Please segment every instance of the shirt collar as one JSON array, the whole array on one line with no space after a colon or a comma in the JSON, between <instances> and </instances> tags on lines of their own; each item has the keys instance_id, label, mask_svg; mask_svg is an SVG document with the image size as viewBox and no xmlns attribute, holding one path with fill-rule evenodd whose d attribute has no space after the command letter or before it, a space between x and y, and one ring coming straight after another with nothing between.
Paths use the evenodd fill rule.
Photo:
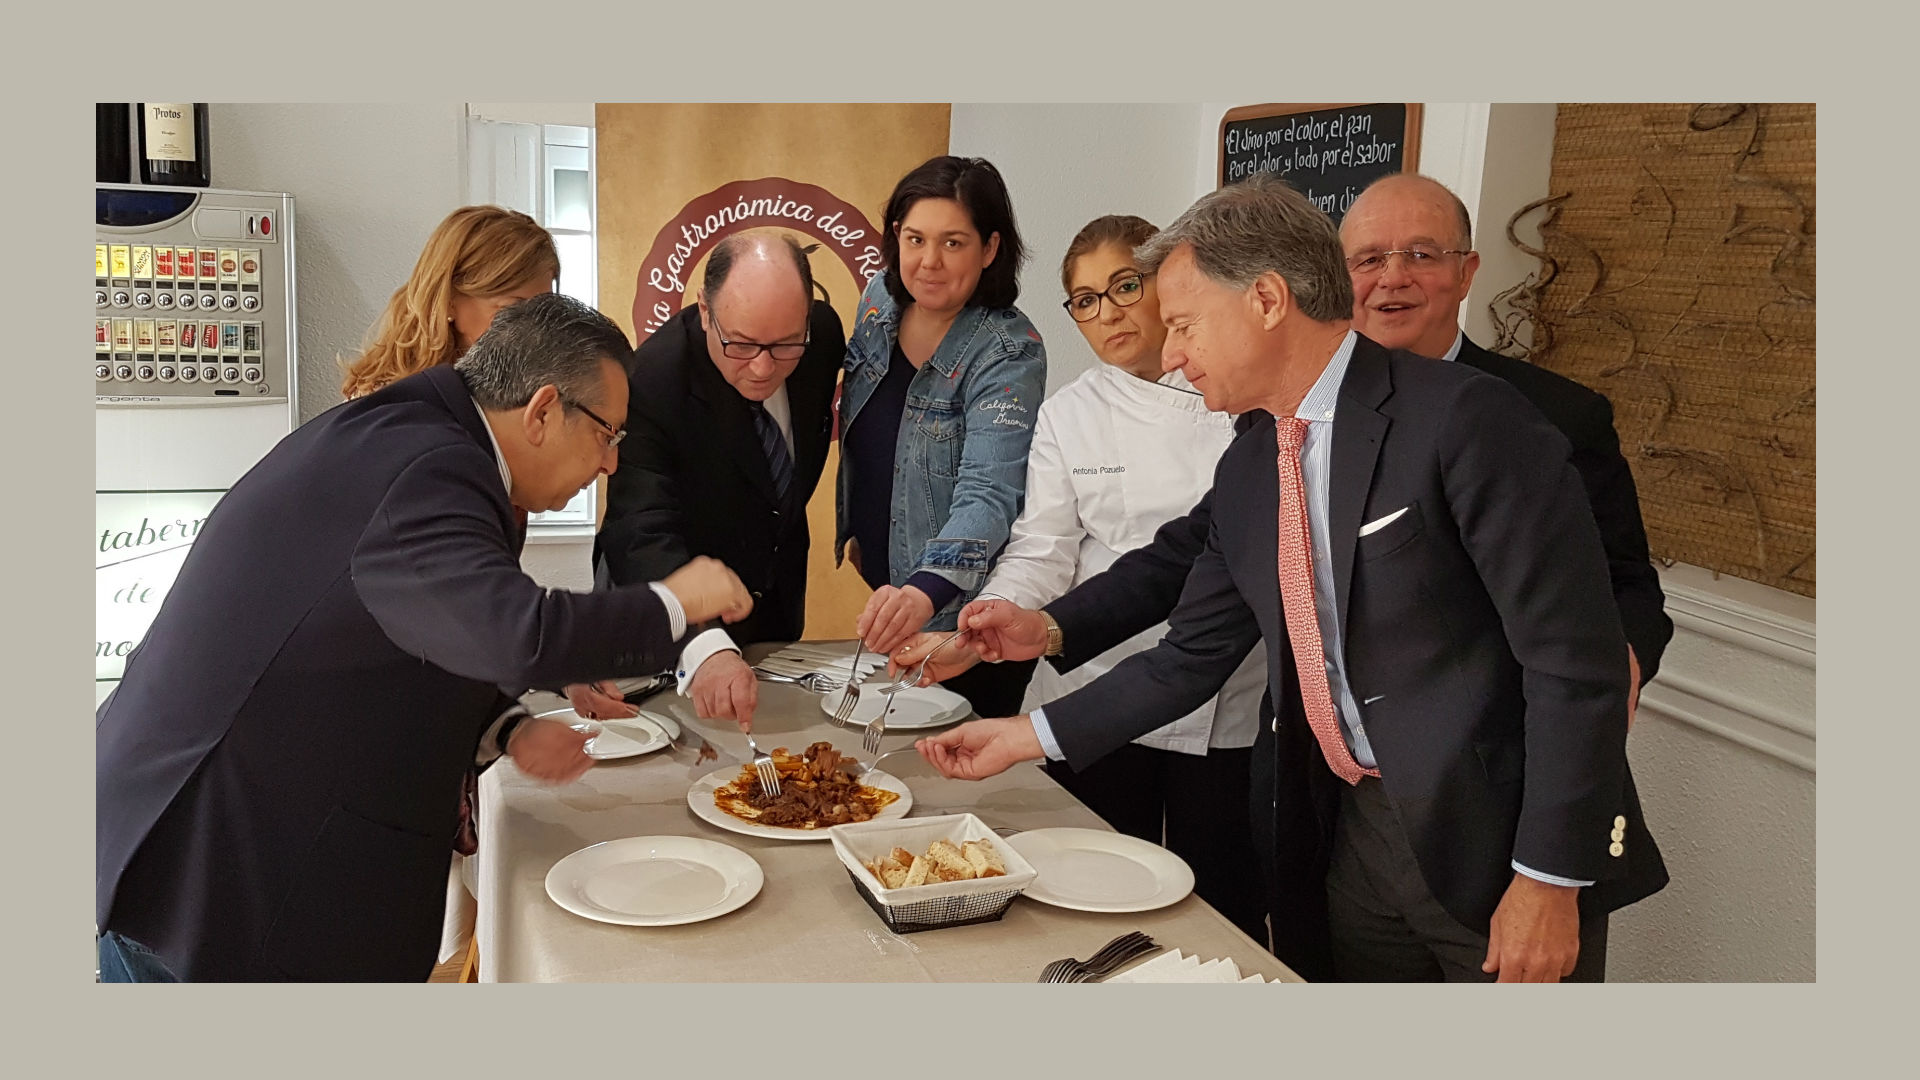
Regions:
<instances>
[{"instance_id":1,"label":"shirt collar","mask_svg":"<svg viewBox=\"0 0 1920 1080\"><path fill-rule=\"evenodd\" d=\"M1296 418L1316 422L1331 422L1334 418L1338 394L1357 341L1357 332L1349 330L1338 348L1328 362L1321 375L1303 399L1295 414Z\"/></svg>"},{"instance_id":2,"label":"shirt collar","mask_svg":"<svg viewBox=\"0 0 1920 1080\"><path fill-rule=\"evenodd\" d=\"M1464 341L1464 331L1458 331L1451 346L1440 359L1447 361L1455 361L1462 349Z\"/></svg>"},{"instance_id":3,"label":"shirt collar","mask_svg":"<svg viewBox=\"0 0 1920 1080\"><path fill-rule=\"evenodd\" d=\"M499 472L503 485L510 497L511 491L511 473L500 445L493 431L485 413L476 400L474 406L482 421L483 427L486 430L495 455Z\"/></svg>"}]
</instances>

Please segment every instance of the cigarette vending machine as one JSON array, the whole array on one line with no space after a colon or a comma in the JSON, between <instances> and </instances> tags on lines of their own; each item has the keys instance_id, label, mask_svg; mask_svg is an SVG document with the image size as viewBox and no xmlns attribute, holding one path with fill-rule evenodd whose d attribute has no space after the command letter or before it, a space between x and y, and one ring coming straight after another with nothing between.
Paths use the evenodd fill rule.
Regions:
<instances>
[{"instance_id":1,"label":"cigarette vending machine","mask_svg":"<svg viewBox=\"0 0 1920 1080\"><path fill-rule=\"evenodd\" d=\"M127 654L145 632L206 515L224 492L298 423L293 197L283 193L96 184L95 355L96 461L96 703L117 683Z\"/></svg>"}]
</instances>

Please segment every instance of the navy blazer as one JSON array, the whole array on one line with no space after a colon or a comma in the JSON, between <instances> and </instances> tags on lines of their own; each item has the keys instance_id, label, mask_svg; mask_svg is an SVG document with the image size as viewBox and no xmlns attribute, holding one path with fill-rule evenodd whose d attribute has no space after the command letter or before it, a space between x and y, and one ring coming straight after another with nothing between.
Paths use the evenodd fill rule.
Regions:
<instances>
[{"instance_id":1,"label":"navy blazer","mask_svg":"<svg viewBox=\"0 0 1920 1080\"><path fill-rule=\"evenodd\" d=\"M1511 859L1543 872L1598 882L1582 894L1583 911L1605 912L1663 887L1667 875L1641 817L1625 762L1626 641L1604 550L1566 439L1512 385L1469 368L1386 350L1362 336L1342 384L1331 452L1330 517L1336 597L1349 674L1388 792L1399 807L1421 869L1435 898L1465 925L1483 933L1512 876ZM1224 455L1216 472L1209 530L1161 645L1118 666L1107 677L1046 707L1051 727L1070 764L1087 763L1207 699L1250 649L1264 640L1280 721L1255 753L1265 798L1311 789L1314 813L1255 822L1287 850L1325 849L1337 784L1307 728L1280 605L1275 565L1277 489L1273 420L1263 415ZM1628 821L1621 857L1611 855L1610 834L1618 817ZM1404 508L1400 518L1363 538L1359 527Z\"/></svg>"},{"instance_id":2,"label":"navy blazer","mask_svg":"<svg viewBox=\"0 0 1920 1080\"><path fill-rule=\"evenodd\" d=\"M596 541L596 561L604 560L611 582L625 584L659 580L700 554L719 559L739 576L754 598L754 611L727 630L739 644L799 639L804 627L810 537L806 509L820 479L830 444L834 396L847 343L838 316L828 302L815 300L810 308L808 349L785 382L793 435L792 474L785 500L776 496L771 470L746 400L723 378L710 357L696 306L688 306L639 346L630 382L629 437L619 446L620 468L609 480L606 517Z\"/></svg>"},{"instance_id":3,"label":"navy blazer","mask_svg":"<svg viewBox=\"0 0 1920 1080\"><path fill-rule=\"evenodd\" d=\"M435 961L462 778L489 723L525 688L642 674L671 666L675 650L663 602L646 586L587 594L541 588L520 570L515 522L486 426L457 371L440 366L328 411L287 436L223 497L202 529L148 634L129 657L122 682L96 713L96 926L143 941L185 980L425 980Z\"/></svg>"}]
</instances>

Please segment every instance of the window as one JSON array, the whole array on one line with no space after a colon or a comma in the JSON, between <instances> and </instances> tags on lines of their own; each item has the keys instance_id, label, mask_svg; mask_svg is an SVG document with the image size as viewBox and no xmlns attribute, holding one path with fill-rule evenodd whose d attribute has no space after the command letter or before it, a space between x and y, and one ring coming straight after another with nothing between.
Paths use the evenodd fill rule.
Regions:
<instances>
[{"instance_id":1,"label":"window","mask_svg":"<svg viewBox=\"0 0 1920 1080\"><path fill-rule=\"evenodd\" d=\"M467 122L468 204L493 203L529 214L552 234L561 261L558 291L597 307L597 267L593 129L589 126L519 121L544 115L572 115L585 106L518 106L470 108ZM598 484L587 488L562 510L530 515L530 526L595 526L597 519ZM484 114L497 112L517 119L496 119Z\"/></svg>"}]
</instances>

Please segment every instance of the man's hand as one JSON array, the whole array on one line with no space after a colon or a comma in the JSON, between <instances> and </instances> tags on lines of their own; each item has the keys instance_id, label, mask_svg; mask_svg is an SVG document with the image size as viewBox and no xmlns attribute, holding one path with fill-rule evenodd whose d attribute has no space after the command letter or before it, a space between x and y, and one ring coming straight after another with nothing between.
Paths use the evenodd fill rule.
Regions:
<instances>
[{"instance_id":1,"label":"man's hand","mask_svg":"<svg viewBox=\"0 0 1920 1080\"><path fill-rule=\"evenodd\" d=\"M1640 686L1641 682L1640 669L1634 649L1629 645L1630 680L1627 723L1629 732L1633 723L1640 693Z\"/></svg>"},{"instance_id":2,"label":"man's hand","mask_svg":"<svg viewBox=\"0 0 1920 1080\"><path fill-rule=\"evenodd\" d=\"M888 675L896 678L904 671L913 669L923 661L927 662L917 684L924 687L937 682L943 682L968 670L981 660L969 646L969 637L964 633L957 637L945 632L923 632L914 636L889 656ZM950 638L952 642L929 661L928 654Z\"/></svg>"},{"instance_id":3,"label":"man's hand","mask_svg":"<svg viewBox=\"0 0 1920 1080\"><path fill-rule=\"evenodd\" d=\"M559 721L528 717L514 728L505 751L519 769L528 776L552 784L564 784L577 779L591 768L594 762L584 749L591 736Z\"/></svg>"},{"instance_id":4,"label":"man's hand","mask_svg":"<svg viewBox=\"0 0 1920 1080\"><path fill-rule=\"evenodd\" d=\"M999 774L1019 762L1045 758L1045 753L1027 715L1015 717L977 720L917 741L915 747L925 759L948 778L976 780Z\"/></svg>"},{"instance_id":5,"label":"man's hand","mask_svg":"<svg viewBox=\"0 0 1920 1080\"><path fill-rule=\"evenodd\" d=\"M711 655L696 671L688 687L697 715L704 718L734 719L743 731L751 730L751 724L757 704L757 680L752 669L737 652L726 650Z\"/></svg>"},{"instance_id":6,"label":"man's hand","mask_svg":"<svg viewBox=\"0 0 1920 1080\"><path fill-rule=\"evenodd\" d=\"M899 587L883 586L873 594L856 623L856 632L869 649L884 654L890 654L924 626L934 615L932 600L916 586Z\"/></svg>"},{"instance_id":7,"label":"man's hand","mask_svg":"<svg viewBox=\"0 0 1920 1080\"><path fill-rule=\"evenodd\" d=\"M1578 888L1549 884L1517 872L1491 919L1489 950L1482 967L1486 973L1498 973L1500 982L1556 982L1573 971L1579 952Z\"/></svg>"},{"instance_id":8,"label":"man's hand","mask_svg":"<svg viewBox=\"0 0 1920 1080\"><path fill-rule=\"evenodd\" d=\"M590 684L569 684L563 689L576 715L586 719L626 718L638 715L638 708L626 702L615 681L608 680Z\"/></svg>"},{"instance_id":9,"label":"man's hand","mask_svg":"<svg viewBox=\"0 0 1920 1080\"><path fill-rule=\"evenodd\" d=\"M753 604L748 591L734 572L718 560L703 555L692 559L660 582L680 601L688 627L718 618L728 623L738 622L751 612Z\"/></svg>"},{"instance_id":10,"label":"man's hand","mask_svg":"<svg viewBox=\"0 0 1920 1080\"><path fill-rule=\"evenodd\" d=\"M1007 660L1021 661L1038 658L1044 654L1047 643L1047 625L1045 616L1040 611L1024 608L1003 599L973 600L959 614L958 628L969 631L966 641L981 659L991 662Z\"/></svg>"}]
</instances>

